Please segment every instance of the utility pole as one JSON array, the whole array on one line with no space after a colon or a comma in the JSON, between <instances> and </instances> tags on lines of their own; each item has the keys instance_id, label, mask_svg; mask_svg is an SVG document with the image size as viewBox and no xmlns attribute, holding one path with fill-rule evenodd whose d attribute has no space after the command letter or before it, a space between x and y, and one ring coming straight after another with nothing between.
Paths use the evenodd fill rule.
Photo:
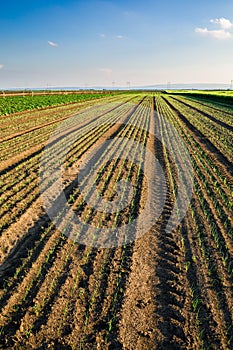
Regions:
<instances>
[{"instance_id":1,"label":"utility pole","mask_svg":"<svg viewBox=\"0 0 233 350\"><path fill-rule=\"evenodd\" d=\"M112 84L112 88L114 91L115 87L115 81L113 81Z\"/></svg>"},{"instance_id":2,"label":"utility pole","mask_svg":"<svg viewBox=\"0 0 233 350\"><path fill-rule=\"evenodd\" d=\"M233 86L233 80L231 80L230 90L232 90Z\"/></svg>"},{"instance_id":3,"label":"utility pole","mask_svg":"<svg viewBox=\"0 0 233 350\"><path fill-rule=\"evenodd\" d=\"M128 80L127 83L126 82L128 89L130 89L130 82Z\"/></svg>"},{"instance_id":4,"label":"utility pole","mask_svg":"<svg viewBox=\"0 0 233 350\"><path fill-rule=\"evenodd\" d=\"M167 83L167 90L170 90L171 86L171 82L169 80Z\"/></svg>"}]
</instances>

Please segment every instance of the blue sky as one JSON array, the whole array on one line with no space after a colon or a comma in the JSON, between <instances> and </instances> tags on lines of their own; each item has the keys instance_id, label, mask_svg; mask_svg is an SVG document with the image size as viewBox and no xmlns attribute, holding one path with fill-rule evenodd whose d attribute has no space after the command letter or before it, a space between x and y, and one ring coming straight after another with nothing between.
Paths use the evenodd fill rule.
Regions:
<instances>
[{"instance_id":1,"label":"blue sky","mask_svg":"<svg viewBox=\"0 0 233 350\"><path fill-rule=\"evenodd\" d=\"M172 83L229 83L233 76L233 0L200 0L190 1L178 0L174 1L148 0L144 2L135 0L100 1L60 0L14 0L1 3L0 20L0 88L21 87L72 86L112 86L113 81L116 86L126 86L126 82L130 80L131 86Z\"/></svg>"}]
</instances>

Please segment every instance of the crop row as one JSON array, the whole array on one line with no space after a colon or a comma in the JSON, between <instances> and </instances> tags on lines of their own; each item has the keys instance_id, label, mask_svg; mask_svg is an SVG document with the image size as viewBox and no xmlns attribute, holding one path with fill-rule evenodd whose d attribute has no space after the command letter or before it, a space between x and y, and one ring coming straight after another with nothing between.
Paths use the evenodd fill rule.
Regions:
<instances>
[{"instance_id":1,"label":"crop row","mask_svg":"<svg viewBox=\"0 0 233 350\"><path fill-rule=\"evenodd\" d=\"M96 107L97 108L104 104L106 105L123 102L129 100L131 96L125 95L118 96L112 96L99 99L91 100L84 100L84 101L66 105L62 105L50 107L46 107L42 109L31 111L26 111L8 116L4 116L0 117L0 121L1 129L2 139L12 138L17 135L23 134L24 132L28 132L40 127L46 124L58 121L75 114L81 113L81 111L88 108L90 111Z\"/></svg>"},{"instance_id":2,"label":"crop row","mask_svg":"<svg viewBox=\"0 0 233 350\"><path fill-rule=\"evenodd\" d=\"M0 115L8 115L13 113L22 111L42 108L56 105L72 103L106 97L106 94L97 93L95 94L86 93L84 94L76 94L62 95L58 94L58 95L24 96L18 96L1 98L0 103Z\"/></svg>"},{"instance_id":3,"label":"crop row","mask_svg":"<svg viewBox=\"0 0 233 350\"><path fill-rule=\"evenodd\" d=\"M57 281L58 281L56 277L54 276L51 283L49 285L47 289L50 294L51 294L56 286ZM32 283L29 283L28 287L26 289L26 293L23 298L23 302L24 301L26 300L28 296L28 292L29 292L31 288L30 286L34 286L35 288L34 281L32 285ZM42 312L39 306L38 307L37 303L34 309L37 314ZM60 269L57 270L58 274L64 272L64 266ZM46 304L45 300L47 300L44 297L42 301L40 301L40 305ZM64 262L65 264L68 260L70 255L68 252L68 255L65 260ZM39 277L40 274L36 274L35 276L37 279L37 275ZM74 245L72 243L72 248L70 249L74 249ZM31 330L27 330L26 334L29 334L27 333ZM38 271L43 272L43 268L41 271L41 269ZM52 255L53 250L52 248L51 253ZM87 255L86 259L88 259L88 256L90 255ZM49 260L49 255L48 257L48 262ZM85 255L84 257L84 262L85 260ZM15 308L18 309L18 308L19 307ZM18 274L19 276L19 271ZM44 303L43 301L44 299ZM70 252L71 254L71 251ZM49 287L50 286L52 287Z\"/></svg>"},{"instance_id":4,"label":"crop row","mask_svg":"<svg viewBox=\"0 0 233 350\"><path fill-rule=\"evenodd\" d=\"M198 284L190 285L191 296L193 299L193 306L197 316L198 325L203 348L207 347L206 338L206 320L204 316L205 311L205 294L210 294L207 303L214 299L218 300L219 309L211 311L220 317L216 320L220 326L225 326L226 338L221 341L225 341L224 345L228 344L232 344L231 329L231 323L229 317L224 319L224 315L229 314L231 299L228 292L226 294L220 281L224 278L227 283L231 283L232 273L232 257L230 252L232 251L231 243L232 233L232 227L230 219L230 211L228 211L228 216L222 208L222 202L219 197L219 201L215 201L216 191L216 187L208 189L211 186L209 180L206 176L205 164L198 159L197 152L192 153L192 162L195 173L195 178L194 187L195 195L198 199L201 212L198 212L198 206L192 204L191 208L193 224L189 225L195 229L202 252L202 258L204 259L208 277L213 288L213 292L203 292ZM185 140L188 147L193 151L192 136L185 130L181 130L185 127L176 116L162 100L157 99L160 110L163 116L167 117L173 121ZM192 267L194 272L194 257L187 261L187 271ZM216 255L217 266L210 259L210 251ZM220 263L219 257L221 257L222 263ZM195 150L199 149L195 146ZM203 217L204 222L201 223Z\"/></svg>"},{"instance_id":5,"label":"crop row","mask_svg":"<svg viewBox=\"0 0 233 350\"><path fill-rule=\"evenodd\" d=\"M218 121L230 125L228 126L233 126L233 110L232 113L226 112L222 109L219 109L213 106L211 105L213 104L207 105L202 103L192 99L192 98L183 97L178 96L180 97L175 96L175 99L180 100L178 101L184 102L192 107L196 108L201 112L203 112L207 114L211 117L212 117Z\"/></svg>"},{"instance_id":6,"label":"crop row","mask_svg":"<svg viewBox=\"0 0 233 350\"><path fill-rule=\"evenodd\" d=\"M3 216L1 221L2 229L8 227L17 217L23 213L30 204L39 196L38 177L39 164L35 165L38 160L38 154L29 162L33 165L27 171L28 176L23 176L23 179L15 179L16 173L12 171L12 176L8 173L7 182L9 183L8 187L4 186L3 187L4 192L3 197L4 204L2 205L1 214ZM105 112L103 116L101 116L94 122L90 123L74 132L75 138L74 136L75 142L72 146L72 150L67 154L69 160L72 156L72 152L76 152L76 157L78 157L97 141L99 137L107 131L110 125L117 122L124 115L129 107L127 104L119 108L115 107L112 112ZM52 161L61 157L64 151L66 142L65 136L59 143L59 148L56 144L51 146ZM72 126L72 123L75 123L76 119L75 117L74 120L69 120L68 127ZM47 166L51 166L50 159L47 159ZM4 183L5 176L3 175L2 183ZM25 173L24 165L21 167L24 169L24 175ZM11 214L14 210L14 215ZM20 200L24 198L24 201Z\"/></svg>"},{"instance_id":7,"label":"crop row","mask_svg":"<svg viewBox=\"0 0 233 350\"><path fill-rule=\"evenodd\" d=\"M90 145L93 144L98 139L99 135L97 132L95 137L93 141L92 137L88 140L88 137L85 136L88 135L88 133L86 134L87 130L85 130L85 132L82 132L83 130L81 131L80 138L84 138L84 141L81 141L81 139L80 139L77 141L77 144L80 143L80 145L79 145L80 148L83 148L85 144L89 144L87 142L88 141ZM33 169L35 172L34 165L33 165L34 164L34 162L38 162L39 159L38 159L38 157L35 158L34 160L32 160L29 162L29 165L32 165L33 166ZM109 124L106 125L106 124L102 125L102 129L104 127L104 131L102 131L103 132L106 131L107 128L108 128ZM117 116L117 118L119 118L119 115L117 114L115 112L116 116L114 117L114 120L112 119L112 120L108 120L108 123L109 123L109 121L111 122L111 121L113 122L115 120L116 121L116 116ZM17 185L17 181L18 179L16 181L13 182L9 181L9 183L15 186ZM22 166L19 166L19 172L23 173L21 171L21 168L24 169L24 164ZM90 126L87 126L86 129L89 127L90 129L92 129L92 127L90 128ZM10 190L12 190L13 189L14 190L14 187L12 188L10 187ZM58 154L54 154L54 156L56 155L56 156L58 156ZM14 172L12 172L12 176L14 175ZM17 187L16 187L15 193L17 191ZM62 149L62 144L60 145ZM124 109L124 113L123 114L125 113L125 109ZM87 139L87 141L85 141L85 139ZM7 189L4 187L5 190ZM65 142L65 139L64 139L64 142ZM58 150L58 153L59 153L59 150ZM78 150L77 150L77 153L78 153ZM35 167L38 168L38 166ZM8 177L8 180L9 180L9 177ZM25 177L25 180L26 180L26 177ZM84 144L83 142L85 142ZM19 180L21 180L20 178ZM121 113L122 113L122 110ZM92 134L92 132L91 133ZM16 177L17 178L17 176Z\"/></svg>"},{"instance_id":8,"label":"crop row","mask_svg":"<svg viewBox=\"0 0 233 350\"><path fill-rule=\"evenodd\" d=\"M111 104L96 106L81 113L67 117L63 121L59 120L54 122L43 125L39 128L30 131L9 140L4 141L0 144L1 158L3 160L8 159L15 156L17 154L29 150L37 145L42 145L49 137L56 128L58 128L61 121L63 125L70 124L73 120L77 126L80 124L85 123L92 120L92 118L102 114L107 113L111 109L117 108L119 105L119 103L111 103ZM65 121L67 118L67 124Z\"/></svg>"},{"instance_id":9,"label":"crop row","mask_svg":"<svg viewBox=\"0 0 233 350\"><path fill-rule=\"evenodd\" d=\"M165 97L181 114L183 113L189 121L192 124L206 137L211 141L214 146L230 160L232 153L232 132L223 127L218 125L202 114L198 112L191 107L188 107L180 102L176 100Z\"/></svg>"},{"instance_id":10,"label":"crop row","mask_svg":"<svg viewBox=\"0 0 233 350\"><path fill-rule=\"evenodd\" d=\"M121 294L123 292L122 288L122 281L125 275L123 267L127 254L128 247L124 244L120 254L118 271L115 272L114 277L115 282L112 279L107 282L111 285L111 301L110 305L105 306L105 313L107 326L105 338L106 342L117 321L117 307L119 304L122 297ZM105 252L103 261L98 274L92 293L89 298L89 303L86 307L87 309L85 314L84 333L85 334L91 317L91 320L97 316L95 310L99 308L99 300L101 296L101 290L98 288L101 283L101 279L105 279L105 273L111 252L107 251ZM118 171L114 164L109 164L108 168L104 168L108 175L104 178L104 182L101 189L105 188L103 194L108 191L108 198L115 192L115 184L120 180L124 172L124 162L118 165ZM139 130L136 134L132 135L133 128L131 129L129 137L134 140L138 132L141 134L137 136L141 139L144 133L144 144L146 140L146 134L143 130L145 124L141 128L139 123L136 124ZM131 203L128 220L130 222L135 214L135 196ZM131 164L126 173L126 178L130 179L134 171L133 166L134 157L130 157L132 158ZM111 227L115 228L118 224L120 212L116 212L115 217L112 218L111 223L112 221ZM140 112L140 117L138 116L138 120L140 120L139 118L145 116L141 121L148 124L148 115L146 116L145 112L148 113L148 107L144 113ZM78 345L82 348L85 347L85 335L81 339ZM99 228L103 225L105 220L103 214L98 221ZM137 172L135 187L139 185L140 178L140 171ZM125 148L124 145L120 145L108 150L112 153L119 147ZM124 197L125 188L121 192L121 201ZM129 146L127 149L128 154L131 154ZM141 163L146 155L142 154ZM106 181L109 182L109 186L105 186ZM108 180L110 176L112 179ZM105 208L107 210L107 203Z\"/></svg>"}]
</instances>

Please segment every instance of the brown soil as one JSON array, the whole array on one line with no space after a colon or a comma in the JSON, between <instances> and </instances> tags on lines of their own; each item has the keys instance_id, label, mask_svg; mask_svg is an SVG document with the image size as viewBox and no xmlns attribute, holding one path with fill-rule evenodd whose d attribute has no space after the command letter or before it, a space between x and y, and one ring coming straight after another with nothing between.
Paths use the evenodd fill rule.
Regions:
<instances>
[{"instance_id":1,"label":"brown soil","mask_svg":"<svg viewBox=\"0 0 233 350\"><path fill-rule=\"evenodd\" d=\"M1 221L7 217L8 227L1 232L0 301L1 306L0 321L0 349L123 349L127 350L156 349L160 350L187 349L233 349L232 331L233 327L233 261L232 238L213 201L212 192L207 190L197 170L194 172L195 188L188 212L178 227L171 232L165 230L177 199L173 190L178 184L175 162L166 147L153 136L155 130L163 131L162 119L153 113L155 107L154 98L148 97L141 100L107 129L102 128L90 130L90 137L74 146L67 158L67 167L63 174L64 191L67 198L72 198L70 205L82 219L95 226L99 223L104 227L112 227L115 215L95 211L85 203L79 190L76 176L69 173L69 161L74 158L74 167L80 163L85 154L94 150L103 140L114 139L122 135L142 143L146 134L146 148L154 153L165 173L165 184L148 190L146 177L138 177L139 169L137 165L132 167L125 161L113 158L102 170L97 186L103 197L112 200L116 197L114 187L117 180L129 177L135 189L133 202L119 213L117 224L128 223L130 218L138 217L148 197L153 206L157 205L165 192L166 199L162 213L157 221L146 234L129 244L113 248L95 248L79 244L62 234L54 227L42 206L40 197L36 197L36 189L32 190L33 197L29 201L27 188L20 188L19 196L25 195L25 202L21 200L22 212L16 213L17 206L8 213L3 208ZM35 171L32 160L37 161L43 145L39 145L13 159L0 164L2 180L8 173L10 177L3 197L5 205L15 201L20 170L25 165L30 177ZM208 153L232 182L229 161L181 114L169 103L175 116L190 137L190 142L187 146L191 153L195 141ZM145 153L146 174L154 173L155 184L160 181L159 169L151 167L147 161L149 154ZM212 170L201 163L194 157L206 180ZM228 217L232 213L217 193L217 200ZM149 125L150 134L141 130L140 125ZM136 116L138 123L135 127L127 123ZM70 132L87 125L89 121L74 128ZM229 189L222 187L226 194L230 194ZM212 221L216 226L216 233L213 229ZM113 147L124 147L122 143ZM98 154L104 154L104 148Z\"/></svg>"}]
</instances>

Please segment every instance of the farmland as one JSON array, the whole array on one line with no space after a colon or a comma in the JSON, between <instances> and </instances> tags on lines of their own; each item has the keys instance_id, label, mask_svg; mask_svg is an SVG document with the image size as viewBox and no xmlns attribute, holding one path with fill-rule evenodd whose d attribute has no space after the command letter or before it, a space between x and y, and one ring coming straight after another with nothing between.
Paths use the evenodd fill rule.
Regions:
<instances>
[{"instance_id":1,"label":"farmland","mask_svg":"<svg viewBox=\"0 0 233 350\"><path fill-rule=\"evenodd\" d=\"M44 93L33 92L29 93L24 93L12 94L13 96L9 93L0 95L0 115L9 115L13 113L20 112L27 110L39 109L54 106L68 104L105 97L105 93L101 92L85 93L75 93L66 92L57 94L52 92L48 93L44 92ZM113 94L114 93L106 92L109 94Z\"/></svg>"},{"instance_id":2,"label":"farmland","mask_svg":"<svg viewBox=\"0 0 233 350\"><path fill-rule=\"evenodd\" d=\"M230 95L227 99L219 95L161 92L125 93L120 94L62 95L58 98L49 96L0 97L1 138L0 187L1 194L0 223L0 349L217 349L233 349L233 168L232 163L233 109ZM56 219L51 220L51 212L45 204L46 199L58 207L60 192L55 172L58 164L62 164L62 189L68 206L81 223L78 228L68 221L66 208L61 205L56 212ZM90 166L86 177L80 179L81 169L91 154L96 161ZM42 197L54 186L50 197ZM98 170L95 175L93 169L94 163ZM156 160L153 164L150 153ZM136 221L142 214L144 219Z\"/></svg>"}]
</instances>

